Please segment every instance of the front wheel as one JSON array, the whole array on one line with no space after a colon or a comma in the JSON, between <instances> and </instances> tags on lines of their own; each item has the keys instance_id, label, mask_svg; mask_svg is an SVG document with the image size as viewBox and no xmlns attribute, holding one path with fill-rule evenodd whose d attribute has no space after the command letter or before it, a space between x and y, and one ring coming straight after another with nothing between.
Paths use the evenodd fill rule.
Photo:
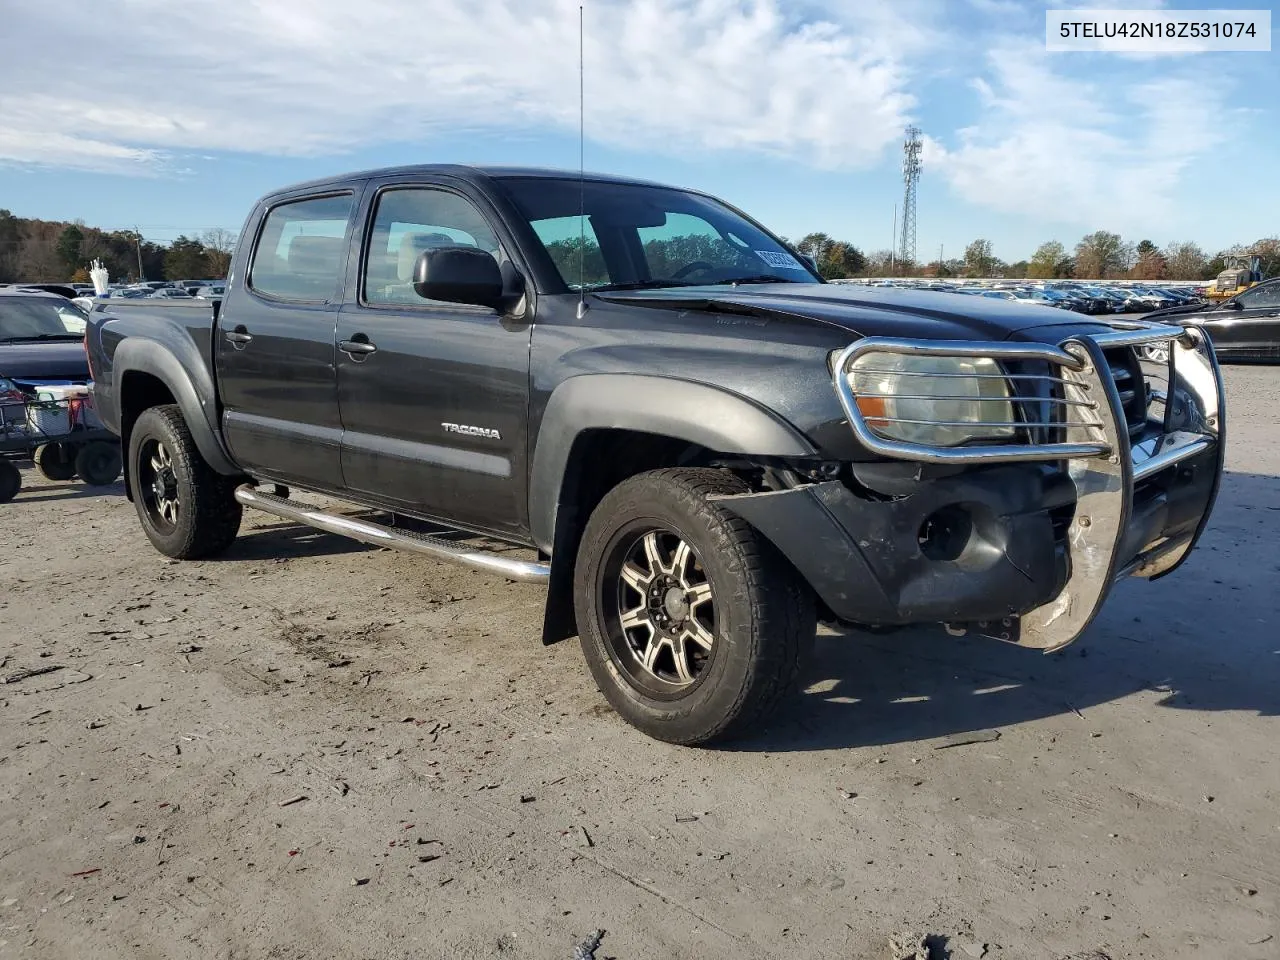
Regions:
<instances>
[{"instance_id":1,"label":"front wheel","mask_svg":"<svg viewBox=\"0 0 1280 960\"><path fill-rule=\"evenodd\" d=\"M223 552L236 538L243 510L234 497L235 479L218 474L204 461L178 408L174 404L147 409L136 421L129 442L130 471L129 480L133 501L145 533L159 552L176 559L199 559Z\"/></svg>"},{"instance_id":2,"label":"front wheel","mask_svg":"<svg viewBox=\"0 0 1280 960\"><path fill-rule=\"evenodd\" d=\"M692 745L730 739L752 732L793 688L812 648L816 628L813 596L784 558L746 522L709 497L747 492L738 478L719 470L677 468L654 471L629 478L607 494L590 517L579 548L575 573L575 602L583 652L598 686L617 712L644 733L667 742Z\"/></svg>"}]
</instances>

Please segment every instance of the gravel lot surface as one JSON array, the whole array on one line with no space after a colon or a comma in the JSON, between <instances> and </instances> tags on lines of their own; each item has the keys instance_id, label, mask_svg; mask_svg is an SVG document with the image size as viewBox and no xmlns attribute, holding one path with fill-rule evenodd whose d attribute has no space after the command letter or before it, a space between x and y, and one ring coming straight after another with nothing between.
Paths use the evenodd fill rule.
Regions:
<instances>
[{"instance_id":1,"label":"gravel lot surface","mask_svg":"<svg viewBox=\"0 0 1280 960\"><path fill-rule=\"evenodd\" d=\"M946 938L953 958L1008 958L1272 958L1280 956L1280 616L1280 369L1230 367L1229 470L1212 526L1194 558L1171 579L1123 584L1085 639L1054 657L929 630L878 636L824 632L807 690L772 728L728 751L688 750L651 742L614 717L592 685L575 642L541 647L539 591L250 514L235 548L219 561L173 564L152 551L120 489L49 483L28 470L20 498L0 508L0 761L0 958L565 958L600 928L599 958L887 957L889 938L905 929ZM58 668L12 681L26 668Z\"/></svg>"}]
</instances>

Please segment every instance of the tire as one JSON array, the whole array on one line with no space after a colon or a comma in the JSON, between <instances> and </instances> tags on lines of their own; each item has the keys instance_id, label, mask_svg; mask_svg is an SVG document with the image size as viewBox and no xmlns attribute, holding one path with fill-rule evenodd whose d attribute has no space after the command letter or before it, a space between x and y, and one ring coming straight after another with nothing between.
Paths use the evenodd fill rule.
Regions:
<instances>
[{"instance_id":1,"label":"tire","mask_svg":"<svg viewBox=\"0 0 1280 960\"><path fill-rule=\"evenodd\" d=\"M91 486L104 486L112 484L119 478L122 465L121 451L118 444L105 441L90 441L82 446L76 455L74 463L75 472L83 482Z\"/></svg>"},{"instance_id":2,"label":"tire","mask_svg":"<svg viewBox=\"0 0 1280 960\"><path fill-rule=\"evenodd\" d=\"M6 503L14 499L21 487L22 480L21 473L16 465L7 459L0 457L0 503Z\"/></svg>"},{"instance_id":3,"label":"tire","mask_svg":"<svg viewBox=\"0 0 1280 960\"><path fill-rule=\"evenodd\" d=\"M707 497L746 492L745 484L723 470L675 468L649 472L630 478L607 493L590 517L579 547L575 570L575 605L584 655L598 687L621 717L651 737L676 744L697 745L729 740L755 731L794 687L812 652L816 629L814 596L785 559L745 521Z\"/></svg>"},{"instance_id":4,"label":"tire","mask_svg":"<svg viewBox=\"0 0 1280 960\"><path fill-rule=\"evenodd\" d=\"M63 482L73 479L76 475L75 458L68 455L67 449L60 444L51 443L38 446L34 452L33 458L37 471L48 480L56 482Z\"/></svg>"},{"instance_id":5,"label":"tire","mask_svg":"<svg viewBox=\"0 0 1280 960\"><path fill-rule=\"evenodd\" d=\"M130 471L129 476L130 491L144 532L159 552L172 558L186 560L210 557L225 551L237 536L243 509L233 496L237 479L218 474L203 460L176 404L149 408L136 421L129 442Z\"/></svg>"}]
</instances>

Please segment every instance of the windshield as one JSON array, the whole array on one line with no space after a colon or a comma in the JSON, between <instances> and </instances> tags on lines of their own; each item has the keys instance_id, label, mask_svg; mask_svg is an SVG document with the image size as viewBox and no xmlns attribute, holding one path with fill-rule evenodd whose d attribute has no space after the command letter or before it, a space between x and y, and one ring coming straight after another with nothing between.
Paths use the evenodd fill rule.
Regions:
<instances>
[{"instance_id":1,"label":"windshield","mask_svg":"<svg viewBox=\"0 0 1280 960\"><path fill-rule=\"evenodd\" d=\"M531 227L568 288L592 290L747 282L818 282L808 266L777 239L730 208L710 198L664 187L544 178L503 178L501 182Z\"/></svg>"},{"instance_id":2,"label":"windshield","mask_svg":"<svg viewBox=\"0 0 1280 960\"><path fill-rule=\"evenodd\" d=\"M0 302L0 342L28 339L77 339L79 335L69 332L69 324L82 330L87 316L70 302L41 297L1 297Z\"/></svg>"}]
</instances>

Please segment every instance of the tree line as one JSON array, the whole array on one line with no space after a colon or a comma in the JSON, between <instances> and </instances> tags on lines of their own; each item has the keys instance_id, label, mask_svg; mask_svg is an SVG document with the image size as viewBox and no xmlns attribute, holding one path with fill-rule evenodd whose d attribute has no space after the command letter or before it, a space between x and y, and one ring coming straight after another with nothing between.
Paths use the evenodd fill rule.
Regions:
<instances>
[{"instance_id":1,"label":"tree line","mask_svg":"<svg viewBox=\"0 0 1280 960\"><path fill-rule=\"evenodd\" d=\"M1214 278L1224 269L1227 256L1255 253L1261 256L1263 276L1280 276L1280 237L1262 238L1250 244L1237 244L1210 255L1193 241L1173 242L1162 248L1149 240L1132 243L1109 231L1096 231L1083 237L1072 249L1056 239L1040 244L1029 259L1007 262L996 255L991 241L980 237L967 245L961 257L918 263L904 263L889 249L864 254L851 244L834 240L824 233L808 234L792 247L814 258L822 275L828 279L899 276L954 278L1061 279L1106 279L1207 281Z\"/></svg>"},{"instance_id":2,"label":"tree line","mask_svg":"<svg viewBox=\"0 0 1280 960\"><path fill-rule=\"evenodd\" d=\"M1133 243L1109 231L1097 231L1084 236L1071 251L1058 240L1043 242L1028 260L1006 263L995 256L990 241L979 238L966 246L963 258L923 267L916 275L999 277L1019 279L1124 279L1154 281L1165 280L1201 281L1213 279L1224 269L1227 256L1259 254L1263 276L1280 276L1280 237L1262 238L1251 244L1236 244L1211 256L1193 241L1173 242L1161 248L1148 239Z\"/></svg>"},{"instance_id":3,"label":"tree line","mask_svg":"<svg viewBox=\"0 0 1280 960\"><path fill-rule=\"evenodd\" d=\"M1194 242L1173 242L1161 248L1148 239L1133 244L1115 233L1099 230L1085 236L1071 249L1056 239L1042 243L1028 259L1008 263L997 256L990 240L978 238L967 245L962 257L923 263L901 263L889 249L865 253L854 244L816 231L794 242L784 239L795 251L811 258L825 279L889 276L996 277L1015 279L1063 279L1210 280L1224 269L1226 256L1260 253L1264 276L1280 276L1280 238L1272 237L1230 247L1211 256ZM101 258L113 280L218 278L226 275L236 237L232 232L216 228L190 237L182 235L167 245L153 242L130 230L109 231L83 224L20 218L0 208L0 282L88 282L88 262ZM654 276L669 277L685 264L700 260L716 266L729 266L736 253L726 243L713 236L698 234L647 241L644 248ZM547 245L566 279L576 283L580 271L588 285L608 282L603 259L593 239L572 238Z\"/></svg>"},{"instance_id":4,"label":"tree line","mask_svg":"<svg viewBox=\"0 0 1280 960\"><path fill-rule=\"evenodd\" d=\"M15 217L9 210L0 209L0 283L23 282L89 282L88 265L94 258L102 261L113 281L208 279L225 277L236 237L229 231L214 228L191 238L183 234L167 245L145 239L136 231L120 230L109 231L85 225L82 221L62 222Z\"/></svg>"},{"instance_id":5,"label":"tree line","mask_svg":"<svg viewBox=\"0 0 1280 960\"><path fill-rule=\"evenodd\" d=\"M1132 243L1109 231L1096 231L1083 237L1072 250L1056 239L1041 244L1029 259L1009 263L996 256L991 241L981 238L968 243L962 257L925 263L903 263L888 249L865 254L851 243L836 240L824 233L810 233L792 245L797 251L813 258L825 279L893 276L1034 279L1086 279L1185 280L1196 281L1211 280L1224 269L1227 256L1255 253L1261 256L1263 276L1280 276L1280 237L1262 238L1251 244L1236 244L1211 256L1193 241L1173 242L1161 248L1149 240Z\"/></svg>"}]
</instances>

